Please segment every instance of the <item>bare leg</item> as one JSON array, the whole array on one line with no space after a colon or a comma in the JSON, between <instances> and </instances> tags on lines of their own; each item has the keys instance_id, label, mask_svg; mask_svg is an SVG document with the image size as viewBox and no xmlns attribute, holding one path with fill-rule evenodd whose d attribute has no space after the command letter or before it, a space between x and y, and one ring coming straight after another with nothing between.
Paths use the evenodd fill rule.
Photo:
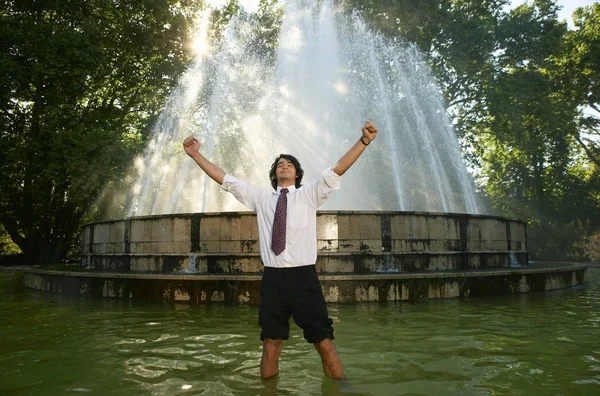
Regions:
<instances>
[{"instance_id":1,"label":"bare leg","mask_svg":"<svg viewBox=\"0 0 600 396\"><path fill-rule=\"evenodd\" d=\"M333 341L329 338L327 338L315 344L314 345L321 357L323 369L326 376L330 378L337 379L342 379L344 375L343 372L342 363L339 355L336 350Z\"/></svg>"},{"instance_id":2,"label":"bare leg","mask_svg":"<svg viewBox=\"0 0 600 396\"><path fill-rule=\"evenodd\" d=\"M262 381L264 387L261 394L263 396L277 396L277 392L278 388L279 376L272 376L274 377L267 378L263 378Z\"/></svg>"},{"instance_id":3,"label":"bare leg","mask_svg":"<svg viewBox=\"0 0 600 396\"><path fill-rule=\"evenodd\" d=\"M260 366L261 378L267 378L272 377L278 374L278 359L282 348L283 340L281 339L275 339L265 338L263 344L262 356Z\"/></svg>"}]
</instances>

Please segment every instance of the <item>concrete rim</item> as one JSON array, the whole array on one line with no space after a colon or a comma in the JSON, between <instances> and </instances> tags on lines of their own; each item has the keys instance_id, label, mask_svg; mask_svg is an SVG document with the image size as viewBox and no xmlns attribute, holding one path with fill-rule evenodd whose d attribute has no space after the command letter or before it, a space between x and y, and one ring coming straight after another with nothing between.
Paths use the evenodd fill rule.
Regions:
<instances>
[{"instance_id":1,"label":"concrete rim","mask_svg":"<svg viewBox=\"0 0 600 396\"><path fill-rule=\"evenodd\" d=\"M489 277L495 277L526 274L555 273L589 268L588 264L566 263L560 267L534 268L486 269L487 270L459 271L421 272L406 273L392 272L353 274L319 275L319 279L323 281L348 280L390 280L419 279ZM261 280L262 273L244 274L184 274L142 273L104 272L72 271L45 269L35 267L33 268L22 269L23 272L35 274L77 277L124 279L153 279L176 280L210 280L214 281L221 280L233 281L238 280Z\"/></svg>"}]
</instances>

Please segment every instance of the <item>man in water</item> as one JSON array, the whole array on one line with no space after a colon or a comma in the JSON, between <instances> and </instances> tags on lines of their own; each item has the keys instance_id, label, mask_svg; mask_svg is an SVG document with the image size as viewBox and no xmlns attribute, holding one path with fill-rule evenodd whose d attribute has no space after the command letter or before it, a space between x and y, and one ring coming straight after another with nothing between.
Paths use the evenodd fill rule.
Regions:
<instances>
[{"instance_id":1,"label":"man in water","mask_svg":"<svg viewBox=\"0 0 600 396\"><path fill-rule=\"evenodd\" d=\"M328 316L326 305L315 267L317 255L316 240L316 209L326 201L332 191L339 189L341 177L352 165L376 136L378 129L368 120L362 130L362 135L352 147L334 166L323 171L319 179L309 184L301 185L303 171L297 159L291 155L281 154L272 165L269 175L274 190L254 188L226 173L199 153L200 143L195 137L188 137L183 141L184 150L200 167L206 174L247 207L256 212L259 232L260 256L265 267L261 282L259 320L263 349L260 367L261 377L268 378L279 374L278 361L284 340L288 339L290 315L303 330L305 339L314 345L321 357L325 376L339 379L343 377L342 363L334 344L332 321Z\"/></svg>"}]
</instances>

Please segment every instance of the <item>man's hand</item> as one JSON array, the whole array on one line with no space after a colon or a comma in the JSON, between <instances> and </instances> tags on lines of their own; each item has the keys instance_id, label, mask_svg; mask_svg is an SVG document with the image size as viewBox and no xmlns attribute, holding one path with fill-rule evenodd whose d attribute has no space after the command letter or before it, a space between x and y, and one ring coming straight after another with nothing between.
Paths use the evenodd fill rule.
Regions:
<instances>
[{"instance_id":1,"label":"man's hand","mask_svg":"<svg viewBox=\"0 0 600 396\"><path fill-rule=\"evenodd\" d=\"M358 158L366 149L366 145L370 144L371 141L374 140L377 134L377 128L369 121L367 121L362 129L362 135L359 142L357 140L353 147L345 154L340 159L332 169L337 175L342 176L354 163Z\"/></svg>"},{"instance_id":2,"label":"man's hand","mask_svg":"<svg viewBox=\"0 0 600 396\"><path fill-rule=\"evenodd\" d=\"M191 157L200 167L207 175L219 184L223 184L224 179L225 175L226 175L224 171L215 165L199 153L200 143L198 139L192 136L188 136L190 137L185 138L183 144L184 149L187 155Z\"/></svg>"},{"instance_id":3,"label":"man's hand","mask_svg":"<svg viewBox=\"0 0 600 396\"><path fill-rule=\"evenodd\" d=\"M364 141L363 142L368 144L369 143L373 140L374 140L377 134L377 129L374 124L373 124L369 121L367 121L365 125L362 129L363 136L360 138Z\"/></svg>"},{"instance_id":4,"label":"man's hand","mask_svg":"<svg viewBox=\"0 0 600 396\"><path fill-rule=\"evenodd\" d=\"M190 137L185 138L183 144L184 149L187 155L191 157L196 153L198 153L200 147L200 143L199 140L192 136L188 136Z\"/></svg>"}]
</instances>

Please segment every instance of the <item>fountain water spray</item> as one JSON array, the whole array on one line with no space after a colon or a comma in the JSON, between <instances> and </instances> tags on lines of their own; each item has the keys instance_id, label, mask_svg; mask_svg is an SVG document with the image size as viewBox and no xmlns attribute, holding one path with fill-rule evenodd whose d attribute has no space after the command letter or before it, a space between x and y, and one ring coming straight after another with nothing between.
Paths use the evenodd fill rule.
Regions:
<instances>
[{"instance_id":1,"label":"fountain water spray","mask_svg":"<svg viewBox=\"0 0 600 396\"><path fill-rule=\"evenodd\" d=\"M185 136L194 135L201 140L201 153L229 173L258 187L269 187L268 170L274 158L281 153L290 153L298 157L305 171L305 182L316 179L324 168L334 165L337 160L359 137L365 120L371 120L379 127L379 136L343 179L342 191L324 205L321 209L358 210L396 210L481 213L472 183L462 160L457 139L445 112L443 99L427 64L414 45L386 38L370 29L358 13L349 14L336 11L331 1L317 2L287 1L275 53L269 53L260 35L261 27L252 14L241 12L232 18L225 30L220 44L197 58L169 99L154 129L154 135L143 160L137 162L138 181L133 189L129 216L186 212L245 210L230 194L221 194L218 185L210 181L182 151L181 143Z\"/></svg>"}]
</instances>

